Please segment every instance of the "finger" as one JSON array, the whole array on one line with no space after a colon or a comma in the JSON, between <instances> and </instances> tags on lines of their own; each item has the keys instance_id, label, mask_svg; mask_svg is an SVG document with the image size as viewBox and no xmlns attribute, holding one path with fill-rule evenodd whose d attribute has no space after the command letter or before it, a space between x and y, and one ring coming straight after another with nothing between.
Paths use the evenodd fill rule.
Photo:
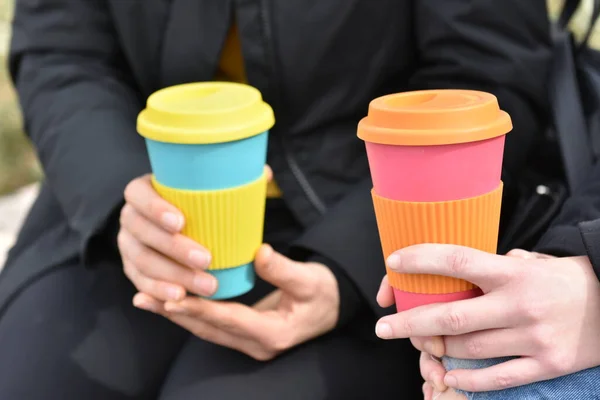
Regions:
<instances>
[{"instance_id":1,"label":"finger","mask_svg":"<svg viewBox=\"0 0 600 400\"><path fill-rule=\"evenodd\" d=\"M267 180L267 182L271 182L273 179L273 172L270 166L268 165L266 165L265 168L265 172Z\"/></svg>"},{"instance_id":2,"label":"finger","mask_svg":"<svg viewBox=\"0 0 600 400\"><path fill-rule=\"evenodd\" d=\"M229 334L200 321L182 314L172 313L165 310L163 303L144 293L137 293L133 299L134 306L163 316L204 340L239 351L259 360L266 360L275 356L275 353L270 353L263 349L254 342Z\"/></svg>"},{"instance_id":3,"label":"finger","mask_svg":"<svg viewBox=\"0 0 600 400\"><path fill-rule=\"evenodd\" d=\"M535 344L528 340L523 339L527 337L513 329L496 329L485 331L475 332L463 335L455 336L446 336L445 341L446 355L456 358L465 359L482 359L515 356L527 356L535 354L536 350Z\"/></svg>"},{"instance_id":4,"label":"finger","mask_svg":"<svg viewBox=\"0 0 600 400\"><path fill-rule=\"evenodd\" d=\"M185 290L183 287L171 283L158 281L141 274L132 262L125 258L123 259L124 273L134 285L138 291L146 293L153 297L163 301L170 299L174 301L179 301L185 297Z\"/></svg>"},{"instance_id":5,"label":"finger","mask_svg":"<svg viewBox=\"0 0 600 400\"><path fill-rule=\"evenodd\" d=\"M258 360L269 360L277 354L274 352L270 352L263 348L256 342L243 337L238 336L197 318L193 316L165 311L164 316L176 324L180 326L199 338L206 341L238 351Z\"/></svg>"},{"instance_id":6,"label":"finger","mask_svg":"<svg viewBox=\"0 0 600 400\"><path fill-rule=\"evenodd\" d=\"M444 378L446 371L443 365L429 354L422 352L420 358L420 371L421 375L426 382L430 383L435 391L440 392L446 391L447 387L444 383Z\"/></svg>"},{"instance_id":7,"label":"finger","mask_svg":"<svg viewBox=\"0 0 600 400\"><path fill-rule=\"evenodd\" d=\"M529 357L522 357L524 358L513 359L506 362L482 369L464 370L454 370L447 373L445 377L444 382L447 386L465 391L475 392L501 390L549 379L554 378L551 374L544 373L543 369L538 361Z\"/></svg>"},{"instance_id":8,"label":"finger","mask_svg":"<svg viewBox=\"0 0 600 400\"><path fill-rule=\"evenodd\" d=\"M423 385L422 389L424 397L424 400L432 400L433 392L433 387L427 382L426 381Z\"/></svg>"},{"instance_id":9,"label":"finger","mask_svg":"<svg viewBox=\"0 0 600 400\"><path fill-rule=\"evenodd\" d=\"M420 351L425 352L439 358L443 357L446 353L445 344L445 337L435 336L433 337L414 337L410 338L411 342L415 348Z\"/></svg>"},{"instance_id":10,"label":"finger","mask_svg":"<svg viewBox=\"0 0 600 400\"><path fill-rule=\"evenodd\" d=\"M379 320L376 327L376 334L383 339L406 338L422 336L432 336L459 335L476 331L500 328L514 327L518 321L517 314L509 304L510 300L500 294L491 293L477 298L441 304L434 304L420 307L384 317Z\"/></svg>"},{"instance_id":11,"label":"finger","mask_svg":"<svg viewBox=\"0 0 600 400\"><path fill-rule=\"evenodd\" d=\"M178 301L185 296L184 288L194 293L204 296L210 296L215 293L218 285L216 278L206 272L189 269L165 257L159 253L137 241L127 230L121 230L118 238L122 256L127 262L127 267L135 269L135 271L125 271L138 289L164 301L169 300Z\"/></svg>"},{"instance_id":12,"label":"finger","mask_svg":"<svg viewBox=\"0 0 600 400\"><path fill-rule=\"evenodd\" d=\"M163 314L166 312L163 307L164 303L145 293L139 292L134 295L132 302L135 307L141 309L158 314Z\"/></svg>"},{"instance_id":13,"label":"finger","mask_svg":"<svg viewBox=\"0 0 600 400\"><path fill-rule=\"evenodd\" d=\"M126 230L139 241L165 255L181 264L197 269L206 269L210 265L211 257L209 251L191 239L181 234L175 234L164 230L161 226L157 225L136 210L133 206L126 204L122 209L120 221L121 227Z\"/></svg>"},{"instance_id":14,"label":"finger","mask_svg":"<svg viewBox=\"0 0 600 400\"><path fill-rule=\"evenodd\" d=\"M130 182L125 189L124 194L126 202L132 206L147 218L165 229L174 233L180 231L184 225L184 218L181 212L177 208L160 197L152 186L150 175L145 175Z\"/></svg>"},{"instance_id":15,"label":"finger","mask_svg":"<svg viewBox=\"0 0 600 400\"><path fill-rule=\"evenodd\" d=\"M500 256L465 247L451 245L429 244L408 247L392 254L387 260L387 265L391 270L402 273L411 273L441 275L462 279L471 282L480 287L486 292L507 282L517 272L522 269L522 260L512 257Z\"/></svg>"},{"instance_id":16,"label":"finger","mask_svg":"<svg viewBox=\"0 0 600 400\"><path fill-rule=\"evenodd\" d=\"M256 257L255 264L256 273L264 280L291 295L301 299L312 297L316 284L315 280L318 279L310 268L304 263L299 263L288 258L275 251L268 245L263 245L259 250Z\"/></svg>"},{"instance_id":17,"label":"finger","mask_svg":"<svg viewBox=\"0 0 600 400\"><path fill-rule=\"evenodd\" d=\"M381 308L386 308L390 307L395 304L395 301L392 287L389 285L387 276L384 276L381 283L377 296L377 302Z\"/></svg>"},{"instance_id":18,"label":"finger","mask_svg":"<svg viewBox=\"0 0 600 400\"><path fill-rule=\"evenodd\" d=\"M191 316L195 319L205 322L233 335L250 339L259 342L272 340L276 340L281 330L272 315L267 313L262 313L250 307L239 303L225 302L219 302L193 297L188 297L177 303L166 302L165 307L167 311Z\"/></svg>"}]
</instances>

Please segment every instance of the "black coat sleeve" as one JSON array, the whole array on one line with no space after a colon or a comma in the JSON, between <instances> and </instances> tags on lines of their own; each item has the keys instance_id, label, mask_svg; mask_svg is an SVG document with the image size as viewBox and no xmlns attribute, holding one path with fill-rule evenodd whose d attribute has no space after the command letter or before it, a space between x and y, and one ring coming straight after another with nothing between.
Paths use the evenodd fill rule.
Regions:
<instances>
[{"instance_id":1,"label":"black coat sleeve","mask_svg":"<svg viewBox=\"0 0 600 400\"><path fill-rule=\"evenodd\" d=\"M96 237L123 201L123 189L131 179L149 171L149 164L142 139L135 132L135 121L142 104L130 78L120 50L105 2L98 0L18 0L16 4L10 60L10 70L21 102L26 130L35 146L44 169L46 179L60 205L69 225L80 237L80 251L85 261L89 242Z\"/></svg>"},{"instance_id":2,"label":"black coat sleeve","mask_svg":"<svg viewBox=\"0 0 600 400\"><path fill-rule=\"evenodd\" d=\"M410 84L410 89L443 88L468 88L489 91L498 97L502 108L511 114L515 128L507 140L505 162L505 176L517 171L524 164L527 149L542 130L545 105L545 79L551 55L550 29L544 0L506 0L502 1L482 0L414 0L415 39L417 43L419 63ZM370 192L372 184L369 178L365 178L352 191L327 213L321 221L306 232L297 245L331 259L345 271L357 287L361 296L377 314L384 314L374 300L385 269Z\"/></svg>"},{"instance_id":3,"label":"black coat sleeve","mask_svg":"<svg viewBox=\"0 0 600 400\"><path fill-rule=\"evenodd\" d=\"M600 280L600 164L596 164L585 182L565 203L561 211L535 249L539 252L559 256L579 256L588 255Z\"/></svg>"}]
</instances>

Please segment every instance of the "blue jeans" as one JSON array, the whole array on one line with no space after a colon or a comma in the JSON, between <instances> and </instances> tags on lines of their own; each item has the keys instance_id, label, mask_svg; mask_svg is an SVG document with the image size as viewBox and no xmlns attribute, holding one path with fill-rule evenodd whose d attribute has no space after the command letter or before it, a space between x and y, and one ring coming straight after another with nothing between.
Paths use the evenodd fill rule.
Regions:
<instances>
[{"instance_id":1,"label":"blue jeans","mask_svg":"<svg viewBox=\"0 0 600 400\"><path fill-rule=\"evenodd\" d=\"M462 392L470 400L493 400L497 399L508 400L536 400L545 399L568 400L600 400L600 367L596 367L569 375L550 380L504 390L498 391L474 393L470 392ZM445 357L443 361L447 370L458 369L477 369L489 367L509 360L509 358L501 358L482 360L463 360Z\"/></svg>"}]
</instances>

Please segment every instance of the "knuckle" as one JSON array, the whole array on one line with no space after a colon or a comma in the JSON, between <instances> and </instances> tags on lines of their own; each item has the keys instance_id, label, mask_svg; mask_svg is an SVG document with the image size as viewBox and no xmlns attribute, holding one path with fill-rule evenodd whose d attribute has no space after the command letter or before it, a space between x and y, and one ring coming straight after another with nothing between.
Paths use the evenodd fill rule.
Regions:
<instances>
[{"instance_id":1,"label":"knuckle","mask_svg":"<svg viewBox=\"0 0 600 400\"><path fill-rule=\"evenodd\" d=\"M141 178L136 178L128 183L125 188L124 191L124 197L127 202L131 201L139 187L141 183Z\"/></svg>"},{"instance_id":2,"label":"knuckle","mask_svg":"<svg viewBox=\"0 0 600 400\"><path fill-rule=\"evenodd\" d=\"M540 322L544 319L545 311L539 301L532 299L526 299L526 300L518 302L516 306L519 318L523 320L531 323Z\"/></svg>"},{"instance_id":3,"label":"knuckle","mask_svg":"<svg viewBox=\"0 0 600 400\"><path fill-rule=\"evenodd\" d=\"M132 211L128 216L126 226L131 233L136 237L138 237L145 232L144 226L144 221L142 216L136 212Z\"/></svg>"},{"instance_id":4,"label":"knuckle","mask_svg":"<svg viewBox=\"0 0 600 400\"><path fill-rule=\"evenodd\" d=\"M127 244L127 239L126 235L127 235L122 229L118 231L117 238L117 244L121 253L123 253L126 248Z\"/></svg>"},{"instance_id":5,"label":"knuckle","mask_svg":"<svg viewBox=\"0 0 600 400\"><path fill-rule=\"evenodd\" d=\"M454 307L450 306L445 314L439 318L439 324L441 328L447 330L452 334L461 333L466 329L468 325L468 321L466 316L464 313L457 310Z\"/></svg>"},{"instance_id":6,"label":"knuckle","mask_svg":"<svg viewBox=\"0 0 600 400\"><path fill-rule=\"evenodd\" d=\"M459 274L465 270L468 266L469 260L467 256L463 250L459 249L455 249L448 255L447 260L448 268L455 274Z\"/></svg>"},{"instance_id":7,"label":"knuckle","mask_svg":"<svg viewBox=\"0 0 600 400\"><path fill-rule=\"evenodd\" d=\"M543 326L538 326L532 331L530 336L534 346L541 351L547 351L553 348L554 343L555 339L554 338L555 336L551 329L549 329Z\"/></svg>"},{"instance_id":8,"label":"knuckle","mask_svg":"<svg viewBox=\"0 0 600 400\"><path fill-rule=\"evenodd\" d=\"M129 262L124 262L123 265L123 270L125 275L132 281L134 280L135 276L135 272L132 266Z\"/></svg>"},{"instance_id":9,"label":"knuckle","mask_svg":"<svg viewBox=\"0 0 600 400\"><path fill-rule=\"evenodd\" d=\"M567 375L573 372L576 360L575 359L576 357L566 351L562 351L549 357L548 357L545 363L546 369L553 377L555 377Z\"/></svg>"},{"instance_id":10,"label":"knuckle","mask_svg":"<svg viewBox=\"0 0 600 400\"><path fill-rule=\"evenodd\" d=\"M165 209L164 204L164 200L163 200L157 196L149 200L148 205L148 213L157 221L159 221L162 214Z\"/></svg>"},{"instance_id":11,"label":"knuckle","mask_svg":"<svg viewBox=\"0 0 600 400\"><path fill-rule=\"evenodd\" d=\"M466 340L465 344L465 348L466 352L470 358L476 359L480 359L482 355L483 351L483 345L481 341L475 338L470 338Z\"/></svg>"},{"instance_id":12,"label":"knuckle","mask_svg":"<svg viewBox=\"0 0 600 400\"><path fill-rule=\"evenodd\" d=\"M122 208L120 214L119 222L121 226L123 226L127 224L129 215L131 215L132 210L132 206L130 204L126 203Z\"/></svg>"},{"instance_id":13,"label":"knuckle","mask_svg":"<svg viewBox=\"0 0 600 400\"><path fill-rule=\"evenodd\" d=\"M164 252L171 255L173 258L180 259L185 259L185 255L189 254L189 251L193 248L188 242L185 237L180 235L174 234L164 234L164 232L161 232L161 239L156 242L162 244L161 249L164 249Z\"/></svg>"},{"instance_id":14,"label":"knuckle","mask_svg":"<svg viewBox=\"0 0 600 400\"><path fill-rule=\"evenodd\" d=\"M124 263L124 272L127 277L133 284L138 291L148 291L149 287L144 281L143 277L141 277L135 266L130 263Z\"/></svg>"},{"instance_id":15,"label":"knuckle","mask_svg":"<svg viewBox=\"0 0 600 400\"><path fill-rule=\"evenodd\" d=\"M405 318L401 324L403 331L404 335L407 337L412 337L414 332L415 332L415 326L413 321L408 318ZM389 324L392 326L392 331L393 329L393 324Z\"/></svg>"},{"instance_id":16,"label":"knuckle","mask_svg":"<svg viewBox=\"0 0 600 400\"><path fill-rule=\"evenodd\" d=\"M493 378L494 385L499 389L506 389L511 387L514 386L514 377L505 373L501 373L503 374L499 374Z\"/></svg>"}]
</instances>

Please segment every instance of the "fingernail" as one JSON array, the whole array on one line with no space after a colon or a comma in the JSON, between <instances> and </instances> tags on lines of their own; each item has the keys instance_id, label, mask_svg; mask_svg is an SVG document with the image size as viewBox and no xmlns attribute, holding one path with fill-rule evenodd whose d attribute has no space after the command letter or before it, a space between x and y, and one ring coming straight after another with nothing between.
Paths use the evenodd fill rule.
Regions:
<instances>
[{"instance_id":1,"label":"fingernail","mask_svg":"<svg viewBox=\"0 0 600 400\"><path fill-rule=\"evenodd\" d=\"M208 276L205 274L201 275L197 275L194 279L194 285L199 295L210 296L214 294L217 288L217 282L215 278L211 276Z\"/></svg>"},{"instance_id":2,"label":"fingernail","mask_svg":"<svg viewBox=\"0 0 600 400\"><path fill-rule=\"evenodd\" d=\"M442 392L439 392L435 390L433 391L432 400L437 400L442 394Z\"/></svg>"},{"instance_id":3,"label":"fingernail","mask_svg":"<svg viewBox=\"0 0 600 400\"><path fill-rule=\"evenodd\" d=\"M392 330L391 326L387 323L383 322L381 322L376 324L376 334L379 338L386 339L390 339L392 336Z\"/></svg>"},{"instance_id":4,"label":"fingernail","mask_svg":"<svg viewBox=\"0 0 600 400\"><path fill-rule=\"evenodd\" d=\"M446 374L445 378L444 379L444 384L449 387L456 388L458 385L457 378L449 374Z\"/></svg>"},{"instance_id":5,"label":"fingernail","mask_svg":"<svg viewBox=\"0 0 600 400\"><path fill-rule=\"evenodd\" d=\"M189 254L189 258L192 264L198 268L203 269L207 269L210 264L211 259L211 255L205 252L198 250L192 250Z\"/></svg>"},{"instance_id":6,"label":"fingernail","mask_svg":"<svg viewBox=\"0 0 600 400\"><path fill-rule=\"evenodd\" d=\"M170 230L176 232L180 231L183 226L183 217L179 215L169 212L165 212L167 213L163 213L161 220L162 223L165 228Z\"/></svg>"},{"instance_id":7,"label":"fingernail","mask_svg":"<svg viewBox=\"0 0 600 400\"><path fill-rule=\"evenodd\" d=\"M184 291L181 288L177 287L169 286L166 290L167 296L169 299L177 301L182 299L185 295Z\"/></svg>"},{"instance_id":8,"label":"fingernail","mask_svg":"<svg viewBox=\"0 0 600 400\"><path fill-rule=\"evenodd\" d=\"M164 306L164 307L167 312L179 314L185 314L188 312L187 311L184 307L179 304L170 302L166 302Z\"/></svg>"},{"instance_id":9,"label":"fingernail","mask_svg":"<svg viewBox=\"0 0 600 400\"><path fill-rule=\"evenodd\" d=\"M143 310L152 312L156 312L156 310L153 304L152 303L141 300L134 298L133 303L135 307Z\"/></svg>"},{"instance_id":10,"label":"fingernail","mask_svg":"<svg viewBox=\"0 0 600 400\"><path fill-rule=\"evenodd\" d=\"M395 253L394 253L387 258L387 266L391 269L396 271L400 269L401 263L401 259L399 255Z\"/></svg>"}]
</instances>

